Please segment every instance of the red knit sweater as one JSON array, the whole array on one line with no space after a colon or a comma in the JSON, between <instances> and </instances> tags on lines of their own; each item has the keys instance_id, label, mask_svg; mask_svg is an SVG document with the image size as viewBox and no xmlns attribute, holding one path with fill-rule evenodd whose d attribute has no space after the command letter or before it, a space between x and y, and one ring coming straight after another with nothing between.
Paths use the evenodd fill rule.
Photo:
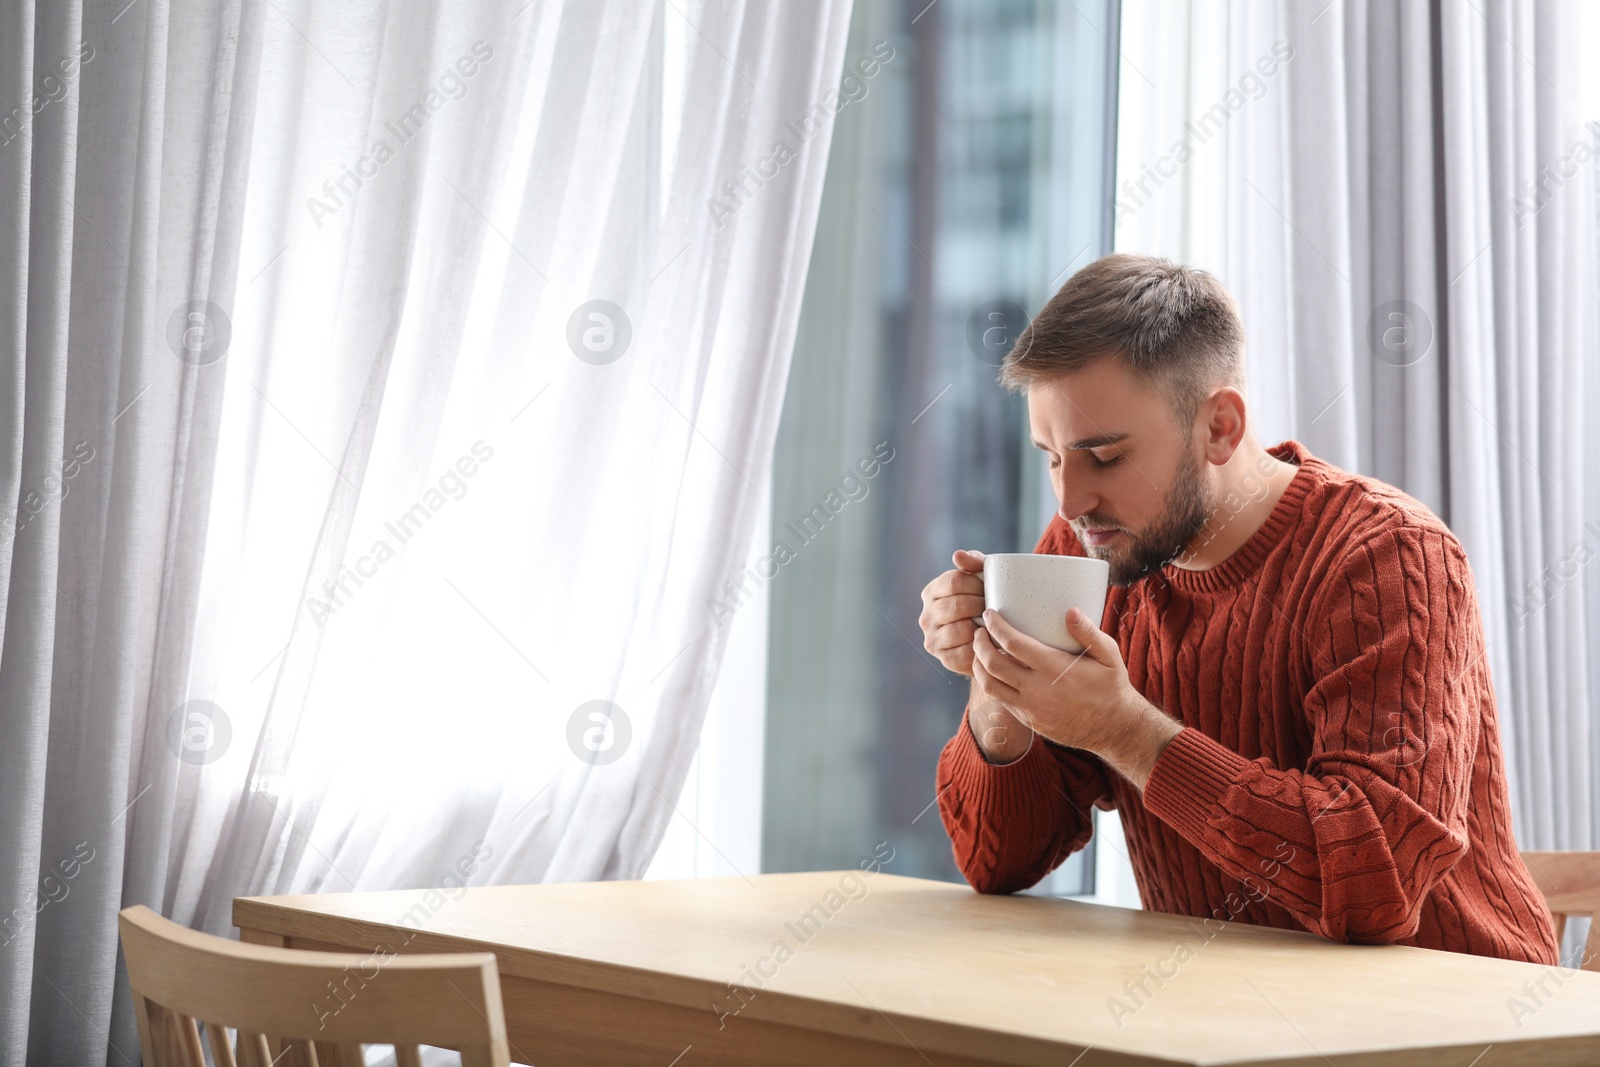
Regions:
<instances>
[{"instance_id":1,"label":"red knit sweater","mask_svg":"<svg viewBox=\"0 0 1600 1067\"><path fill-rule=\"evenodd\" d=\"M1090 840L1092 807L1119 810L1143 906L1158 911L1310 931L1336 941L1405 944L1549 964L1559 962L1552 919L1514 844L1497 717L1473 580L1461 545L1430 509L1391 486L1337 469L1290 440L1269 450L1300 467L1262 527L1224 563L1204 572L1169 566L1126 589L1111 589L1101 628L1116 636L1135 689L1186 726L1158 759L1143 794L1094 755L1040 739L1014 764L989 765L964 721L938 760L939 809L966 880L981 893L1012 892L1032 885ZM1034 551L1080 556L1085 552L1068 525L1057 516Z\"/></svg>"}]
</instances>

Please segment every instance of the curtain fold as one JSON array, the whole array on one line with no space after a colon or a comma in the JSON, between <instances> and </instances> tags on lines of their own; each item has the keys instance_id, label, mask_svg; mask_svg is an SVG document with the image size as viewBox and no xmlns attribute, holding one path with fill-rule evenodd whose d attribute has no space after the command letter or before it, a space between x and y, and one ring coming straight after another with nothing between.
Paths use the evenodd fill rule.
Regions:
<instances>
[{"instance_id":1,"label":"curtain fold","mask_svg":"<svg viewBox=\"0 0 1600 1067\"><path fill-rule=\"evenodd\" d=\"M447 906L462 883L641 877L674 810L724 650L715 604L730 560L746 557L771 457L822 185L850 6L709 0L374 3L147 0L100 10L73 3L0 10L0 328L9 345L0 400L0 491L17 512L0 539L0 895L0 1063L133 1062L138 1048L125 987L117 986L115 911L142 902L190 925L228 934L235 895L434 886Z\"/></svg>"},{"instance_id":2,"label":"curtain fold","mask_svg":"<svg viewBox=\"0 0 1600 1067\"><path fill-rule=\"evenodd\" d=\"M169 806L182 790L179 761L147 758L166 749L169 699L185 686L220 405L220 375L207 354L225 332L238 249L241 195L252 116L251 29L236 2L179 11L152 0L137 14L66 4L7 7L0 36L0 186L5 192L0 229L0 322L8 342L7 383L0 408L6 522L0 532L0 806L0 848L8 859L0 889L0 1063L121 1061L106 1045L117 952L115 918L130 874L165 847L160 830L131 842L127 830L134 805Z\"/></svg>"},{"instance_id":3,"label":"curtain fold","mask_svg":"<svg viewBox=\"0 0 1600 1067\"><path fill-rule=\"evenodd\" d=\"M1118 247L1185 258L1218 274L1239 297L1246 323L1252 407L1259 435L1268 443L1293 435L1325 459L1398 485L1440 513L1463 542L1473 564L1511 779L1516 834L1521 848L1600 848L1600 742L1590 699L1599 604L1580 575L1600 547L1600 526L1585 526L1600 502L1585 481L1585 345L1592 346L1594 175L1578 144L1593 141L1576 109L1579 44L1573 3L1393 4L1337 0L1325 6L1246 0L1190 0L1178 12L1146 3L1125 4L1123 113L1161 116L1140 128L1126 126L1119 148ZM1157 86L1136 73L1172 62L1182 75Z\"/></svg>"}]
</instances>

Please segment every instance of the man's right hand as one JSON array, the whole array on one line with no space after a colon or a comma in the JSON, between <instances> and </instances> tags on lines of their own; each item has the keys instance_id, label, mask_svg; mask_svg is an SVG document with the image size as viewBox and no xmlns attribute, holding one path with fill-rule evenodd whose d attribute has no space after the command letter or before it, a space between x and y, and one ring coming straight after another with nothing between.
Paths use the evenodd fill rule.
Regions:
<instances>
[{"instance_id":1,"label":"man's right hand","mask_svg":"<svg viewBox=\"0 0 1600 1067\"><path fill-rule=\"evenodd\" d=\"M959 549L953 556L956 569L946 571L925 586L922 592L923 609L918 620L924 634L924 647L948 669L971 678L974 658L973 640L985 606L982 574L984 553Z\"/></svg>"},{"instance_id":2,"label":"man's right hand","mask_svg":"<svg viewBox=\"0 0 1600 1067\"><path fill-rule=\"evenodd\" d=\"M925 649L951 671L972 677L974 656L973 642L985 604L982 572L984 553L959 549L952 558L956 568L936 577L922 590L923 610L918 620L925 636ZM974 678L968 706L969 727L987 761L997 764L1012 762L1025 754L1034 739L1033 732L999 701L989 696Z\"/></svg>"}]
</instances>

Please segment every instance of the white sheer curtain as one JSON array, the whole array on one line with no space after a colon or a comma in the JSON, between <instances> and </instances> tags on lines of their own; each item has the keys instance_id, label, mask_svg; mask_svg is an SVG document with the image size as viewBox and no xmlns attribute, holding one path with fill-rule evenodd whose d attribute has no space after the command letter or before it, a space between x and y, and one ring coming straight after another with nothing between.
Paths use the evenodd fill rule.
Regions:
<instances>
[{"instance_id":1,"label":"white sheer curtain","mask_svg":"<svg viewBox=\"0 0 1600 1067\"><path fill-rule=\"evenodd\" d=\"M1574 146L1595 140L1576 108L1581 43L1575 3L1492 0L1483 4L1277 3L1264 0L1190 0L1182 4L1124 3L1117 248L1170 255L1215 271L1239 296L1246 321L1253 410L1259 435L1269 442L1292 436L1335 464L1383 478L1418 497L1451 523L1473 562L1507 749L1517 838L1522 848L1600 848L1600 766L1589 676L1598 669L1596 600L1574 576L1600 549L1599 501L1585 485L1585 344L1586 316L1594 301L1594 168Z\"/></svg>"},{"instance_id":2,"label":"white sheer curtain","mask_svg":"<svg viewBox=\"0 0 1600 1067\"><path fill-rule=\"evenodd\" d=\"M47 101L0 150L8 197L0 212L0 321L14 350L0 412L0 472L23 527L0 551L4 646L0 675L6 895L25 933L0 950L0 1062L119 1062L136 1047L125 996L111 1012L116 907L136 902L223 933L235 894L641 876L674 808L727 637L710 605L746 554L772 449L824 171L850 5L697 0L375 3L146 1L87 17L75 3L0 16L1 129L14 102ZM85 40L97 50L63 92L33 89ZM46 875L72 892L32 915ZM64 876L79 840L96 850Z\"/></svg>"}]
</instances>

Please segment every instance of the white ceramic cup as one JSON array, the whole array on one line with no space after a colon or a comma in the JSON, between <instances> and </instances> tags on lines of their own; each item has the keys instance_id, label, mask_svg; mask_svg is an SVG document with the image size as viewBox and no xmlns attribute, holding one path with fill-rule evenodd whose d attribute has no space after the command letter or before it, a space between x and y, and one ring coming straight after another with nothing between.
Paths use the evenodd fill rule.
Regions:
<instances>
[{"instance_id":1,"label":"white ceramic cup","mask_svg":"<svg viewBox=\"0 0 1600 1067\"><path fill-rule=\"evenodd\" d=\"M1079 655L1085 649L1069 635L1066 624L1066 612L1076 605L1097 627L1102 621L1109 579L1109 563L1091 557L1022 553L986 554L983 566L985 607L996 611L1013 627L1047 645Z\"/></svg>"}]
</instances>

